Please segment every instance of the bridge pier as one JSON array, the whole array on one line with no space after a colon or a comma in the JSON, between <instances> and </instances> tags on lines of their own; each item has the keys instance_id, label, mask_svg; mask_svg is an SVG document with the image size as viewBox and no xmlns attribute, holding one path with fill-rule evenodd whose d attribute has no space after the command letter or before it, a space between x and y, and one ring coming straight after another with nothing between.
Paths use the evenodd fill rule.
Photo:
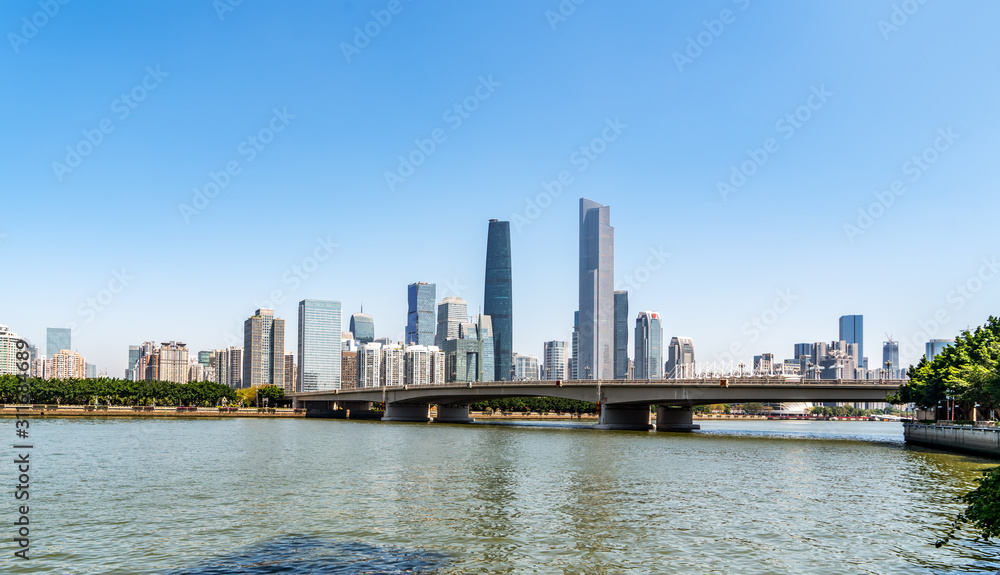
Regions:
<instances>
[{"instance_id":1,"label":"bridge pier","mask_svg":"<svg viewBox=\"0 0 1000 575\"><path fill-rule=\"evenodd\" d=\"M385 414L382 418L383 421L422 422L431 422L430 405L425 403L387 403L385 407Z\"/></svg>"},{"instance_id":2,"label":"bridge pier","mask_svg":"<svg viewBox=\"0 0 1000 575\"><path fill-rule=\"evenodd\" d=\"M645 404L637 405L630 405L602 404L598 422L594 427L595 429L616 430L639 430L644 431L652 429L650 421L650 406Z\"/></svg>"},{"instance_id":3,"label":"bridge pier","mask_svg":"<svg viewBox=\"0 0 1000 575\"><path fill-rule=\"evenodd\" d=\"M656 427L657 431L680 432L685 432L700 429L700 425L693 423L693 410L689 407L678 407L659 405L657 407L657 418Z\"/></svg>"},{"instance_id":4,"label":"bridge pier","mask_svg":"<svg viewBox=\"0 0 1000 575\"><path fill-rule=\"evenodd\" d=\"M470 405L444 405L438 404L437 409L437 416L434 422L443 423L474 423L475 419L470 417Z\"/></svg>"}]
</instances>

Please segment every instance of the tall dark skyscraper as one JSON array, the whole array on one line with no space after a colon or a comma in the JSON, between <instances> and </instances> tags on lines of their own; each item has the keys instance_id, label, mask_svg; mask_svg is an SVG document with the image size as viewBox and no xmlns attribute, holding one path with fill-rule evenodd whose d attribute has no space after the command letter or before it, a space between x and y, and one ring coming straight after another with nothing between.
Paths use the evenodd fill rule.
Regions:
<instances>
[{"instance_id":1,"label":"tall dark skyscraper","mask_svg":"<svg viewBox=\"0 0 1000 575\"><path fill-rule=\"evenodd\" d=\"M492 219L489 222L485 277L484 314L491 317L493 334L494 356L494 381L512 380L513 355L512 334L512 288L510 230L509 222Z\"/></svg>"},{"instance_id":2,"label":"tall dark skyscraper","mask_svg":"<svg viewBox=\"0 0 1000 575\"><path fill-rule=\"evenodd\" d=\"M846 315L839 318L839 340L845 341L848 344L858 343L858 356L855 358L857 367L862 367L864 359L863 338L863 315Z\"/></svg>"},{"instance_id":3,"label":"tall dark skyscraper","mask_svg":"<svg viewBox=\"0 0 1000 575\"><path fill-rule=\"evenodd\" d=\"M616 290L614 293L614 379L626 379L627 375L629 362L628 353L628 292L623 290Z\"/></svg>"},{"instance_id":4,"label":"tall dark skyscraper","mask_svg":"<svg viewBox=\"0 0 1000 575\"><path fill-rule=\"evenodd\" d=\"M352 332L354 339L363 345L374 341L374 326L373 319L370 315L360 312L352 315L350 319L349 330Z\"/></svg>"},{"instance_id":5,"label":"tall dark skyscraper","mask_svg":"<svg viewBox=\"0 0 1000 575\"><path fill-rule=\"evenodd\" d=\"M614 230L610 224L610 208L581 197L580 204L579 250L579 354L578 375L580 379L614 379Z\"/></svg>"},{"instance_id":6,"label":"tall dark skyscraper","mask_svg":"<svg viewBox=\"0 0 1000 575\"><path fill-rule=\"evenodd\" d=\"M435 319L436 285L423 282L419 282L408 285L408 307L407 324L405 336L405 344L412 344L430 346L434 345L435 335Z\"/></svg>"}]
</instances>

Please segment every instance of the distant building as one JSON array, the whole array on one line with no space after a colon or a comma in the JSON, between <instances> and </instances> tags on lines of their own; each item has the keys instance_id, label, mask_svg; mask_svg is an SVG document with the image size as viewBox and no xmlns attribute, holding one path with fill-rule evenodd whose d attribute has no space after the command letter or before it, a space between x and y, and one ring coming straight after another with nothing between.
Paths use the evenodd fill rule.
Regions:
<instances>
[{"instance_id":1,"label":"distant building","mask_svg":"<svg viewBox=\"0 0 1000 575\"><path fill-rule=\"evenodd\" d=\"M753 369L756 374L772 374L775 372L774 357L774 353L764 353L759 355L755 355L753 359Z\"/></svg>"},{"instance_id":2,"label":"distant building","mask_svg":"<svg viewBox=\"0 0 1000 575\"><path fill-rule=\"evenodd\" d=\"M886 377L893 379L899 379L902 366L900 365L899 354L899 342L890 340L883 342L883 349L881 369L885 370Z\"/></svg>"},{"instance_id":3,"label":"distant building","mask_svg":"<svg viewBox=\"0 0 1000 575\"><path fill-rule=\"evenodd\" d=\"M423 282L418 282L408 285L408 307L407 324L404 343L429 346L434 344L436 285Z\"/></svg>"},{"instance_id":4,"label":"distant building","mask_svg":"<svg viewBox=\"0 0 1000 575\"><path fill-rule=\"evenodd\" d=\"M404 348L398 344L383 345L381 351L381 367L380 382L381 386L401 386L405 385L405 355Z\"/></svg>"},{"instance_id":5,"label":"distant building","mask_svg":"<svg viewBox=\"0 0 1000 575\"><path fill-rule=\"evenodd\" d=\"M491 381L495 373L493 355L494 351L491 318L486 315L477 315L477 323L463 323L460 327L460 338L445 341L443 350L445 355L445 381L450 382L472 382Z\"/></svg>"},{"instance_id":6,"label":"distant building","mask_svg":"<svg viewBox=\"0 0 1000 575\"><path fill-rule=\"evenodd\" d=\"M352 389L357 387L358 375L358 351L341 351L341 389Z\"/></svg>"},{"instance_id":7,"label":"distant building","mask_svg":"<svg viewBox=\"0 0 1000 575\"><path fill-rule=\"evenodd\" d=\"M243 383L245 387L273 385L284 388L284 339L285 323L283 319L275 318L272 309L262 308L244 322L243 371Z\"/></svg>"},{"instance_id":8,"label":"distant building","mask_svg":"<svg viewBox=\"0 0 1000 575\"><path fill-rule=\"evenodd\" d=\"M849 344L857 344L857 349L855 358L855 367L864 367L863 326L863 315L846 315L839 318L839 339Z\"/></svg>"},{"instance_id":9,"label":"distant building","mask_svg":"<svg viewBox=\"0 0 1000 575\"><path fill-rule=\"evenodd\" d=\"M615 290L614 295L614 379L626 379L629 359L628 354L628 292L623 290Z\"/></svg>"},{"instance_id":10,"label":"distant building","mask_svg":"<svg viewBox=\"0 0 1000 575\"><path fill-rule=\"evenodd\" d=\"M804 356L809 357L813 356L813 348L814 344L810 343L795 343L794 346L793 358L798 359Z\"/></svg>"},{"instance_id":11,"label":"distant building","mask_svg":"<svg viewBox=\"0 0 1000 575\"><path fill-rule=\"evenodd\" d=\"M179 383L188 383L188 375L189 354L186 344L173 341L161 343L158 349L158 380Z\"/></svg>"},{"instance_id":12,"label":"distant building","mask_svg":"<svg viewBox=\"0 0 1000 575\"><path fill-rule=\"evenodd\" d=\"M58 351L50 360L52 367L46 369L49 379L57 379L61 380L72 379L82 379L86 378L86 362L84 356L67 349Z\"/></svg>"},{"instance_id":13,"label":"distant building","mask_svg":"<svg viewBox=\"0 0 1000 575\"><path fill-rule=\"evenodd\" d=\"M855 379L857 374L858 343L850 344L846 341L840 340L828 344L821 342L814 344L814 359L813 363L819 375L818 379Z\"/></svg>"},{"instance_id":14,"label":"distant building","mask_svg":"<svg viewBox=\"0 0 1000 575\"><path fill-rule=\"evenodd\" d=\"M680 378L694 377L695 357L692 337L672 337L668 349L668 359L665 367L666 371L665 377L673 379Z\"/></svg>"},{"instance_id":15,"label":"distant building","mask_svg":"<svg viewBox=\"0 0 1000 575\"><path fill-rule=\"evenodd\" d=\"M284 384L284 390L286 394L294 392L297 380L297 367L294 360L295 356L294 353L286 353L285 356L284 367L285 371Z\"/></svg>"},{"instance_id":16,"label":"distant building","mask_svg":"<svg viewBox=\"0 0 1000 575\"><path fill-rule=\"evenodd\" d=\"M444 370L445 357L443 352L435 346L410 345L404 349L404 384L409 385L432 385L445 383Z\"/></svg>"},{"instance_id":17,"label":"distant building","mask_svg":"<svg viewBox=\"0 0 1000 575\"><path fill-rule=\"evenodd\" d=\"M579 365L579 310L574 313L574 319L571 343L570 374L570 378L574 380L581 379Z\"/></svg>"},{"instance_id":18,"label":"distant building","mask_svg":"<svg viewBox=\"0 0 1000 575\"><path fill-rule=\"evenodd\" d=\"M496 381L511 380L514 374L513 364L512 289L510 226L509 221L489 220L484 291L484 314L490 317L493 331L494 359L494 374L488 378Z\"/></svg>"},{"instance_id":19,"label":"distant building","mask_svg":"<svg viewBox=\"0 0 1000 575\"><path fill-rule=\"evenodd\" d=\"M47 328L46 333L46 353L49 360L62 350L72 350L71 339L71 328Z\"/></svg>"},{"instance_id":20,"label":"distant building","mask_svg":"<svg viewBox=\"0 0 1000 575\"><path fill-rule=\"evenodd\" d=\"M349 326L354 338L362 345L374 341L374 325L373 318L369 315L362 313L354 313L351 317Z\"/></svg>"},{"instance_id":21,"label":"distant building","mask_svg":"<svg viewBox=\"0 0 1000 575\"><path fill-rule=\"evenodd\" d=\"M129 381L138 381L139 379L137 372L137 365L141 352L141 347L136 345L129 345L128 350L128 358L125 373L125 379Z\"/></svg>"},{"instance_id":22,"label":"distant building","mask_svg":"<svg viewBox=\"0 0 1000 575\"><path fill-rule=\"evenodd\" d=\"M357 388L372 388L382 386L382 350L383 344L373 342L363 345L356 354L357 358L357 366L358 376L356 382Z\"/></svg>"},{"instance_id":23,"label":"distant building","mask_svg":"<svg viewBox=\"0 0 1000 575\"><path fill-rule=\"evenodd\" d=\"M198 363L199 363L205 366L210 366L210 358L212 351L198 351Z\"/></svg>"},{"instance_id":24,"label":"distant building","mask_svg":"<svg viewBox=\"0 0 1000 575\"><path fill-rule=\"evenodd\" d=\"M564 380L569 379L570 364L570 359L568 356L568 342L552 340L543 343L543 368L542 379L549 380Z\"/></svg>"},{"instance_id":25,"label":"distant building","mask_svg":"<svg viewBox=\"0 0 1000 575\"><path fill-rule=\"evenodd\" d=\"M299 302L298 313L298 379L295 390L301 392L320 391L329 391L342 388L342 345L341 302L337 301L304 299Z\"/></svg>"},{"instance_id":26,"label":"distant building","mask_svg":"<svg viewBox=\"0 0 1000 575\"><path fill-rule=\"evenodd\" d=\"M27 360L18 361L17 356L18 351L27 353L27 349L18 349L17 344L20 339L16 333L10 331L7 325L0 324L0 375L19 375L23 372L18 369L18 365ZM28 361L30 367L30 361Z\"/></svg>"},{"instance_id":27,"label":"distant building","mask_svg":"<svg viewBox=\"0 0 1000 575\"><path fill-rule=\"evenodd\" d=\"M205 380L205 366L199 362L196 362L189 364L187 376L188 382L199 382Z\"/></svg>"},{"instance_id":28,"label":"distant building","mask_svg":"<svg viewBox=\"0 0 1000 575\"><path fill-rule=\"evenodd\" d=\"M578 376L583 379L598 379L609 380L614 378L614 230L610 223L610 208L581 197L580 204L579 249L579 335Z\"/></svg>"},{"instance_id":29,"label":"distant building","mask_svg":"<svg viewBox=\"0 0 1000 575\"><path fill-rule=\"evenodd\" d=\"M538 359L534 356L522 354L515 354L514 359L515 375L514 379L519 381L532 380L540 380Z\"/></svg>"},{"instance_id":30,"label":"distant building","mask_svg":"<svg viewBox=\"0 0 1000 575\"><path fill-rule=\"evenodd\" d=\"M636 322L635 331L635 380L651 380L662 379L662 348L663 330L661 326L659 313L650 311L639 312Z\"/></svg>"},{"instance_id":31,"label":"distant building","mask_svg":"<svg viewBox=\"0 0 1000 575\"><path fill-rule=\"evenodd\" d=\"M437 321L437 332L435 338L435 345L441 347L447 339L459 339L459 326L468 320L468 315L467 302L462 298L450 296L445 298L438 304Z\"/></svg>"},{"instance_id":32,"label":"distant building","mask_svg":"<svg viewBox=\"0 0 1000 575\"><path fill-rule=\"evenodd\" d=\"M234 346L226 349L214 350L210 355L209 359L210 363L209 367L212 371L213 377L212 381L235 389L243 387L242 378L242 368L243 364L242 355L242 348Z\"/></svg>"},{"instance_id":33,"label":"distant building","mask_svg":"<svg viewBox=\"0 0 1000 575\"><path fill-rule=\"evenodd\" d=\"M940 353L945 348L955 343L955 339L930 339L925 346L925 354L928 361L933 361L936 355Z\"/></svg>"},{"instance_id":34,"label":"distant building","mask_svg":"<svg viewBox=\"0 0 1000 575\"><path fill-rule=\"evenodd\" d=\"M86 363L86 374L87 379L97 379L97 368L96 364Z\"/></svg>"}]
</instances>

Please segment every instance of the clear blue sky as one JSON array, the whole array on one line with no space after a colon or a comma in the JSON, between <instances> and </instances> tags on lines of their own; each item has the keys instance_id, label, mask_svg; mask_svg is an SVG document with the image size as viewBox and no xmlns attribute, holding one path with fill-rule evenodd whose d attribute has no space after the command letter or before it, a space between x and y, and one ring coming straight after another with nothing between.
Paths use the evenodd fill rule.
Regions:
<instances>
[{"instance_id":1,"label":"clear blue sky","mask_svg":"<svg viewBox=\"0 0 1000 575\"><path fill-rule=\"evenodd\" d=\"M341 300L347 317L362 306L374 317L377 336L403 337L407 283L437 282L438 296L461 295L473 311L482 305L487 220L513 219L514 350L540 356L543 340L569 339L577 295L577 210L583 196L611 206L618 283L631 279L630 316L644 309L663 313L665 336L693 336L699 361L746 360L763 351L790 357L793 343L834 340L840 314L864 314L866 354L878 364L885 331L904 341L903 362L914 362L926 336L949 337L999 311L1000 277L981 261L1000 255L996 227L1000 76L999 4L987 1L908 3L894 15L894 2L673 2L588 0L560 20L557 0L442 3L416 1L244 2L225 12L211 1L67 3L49 17L36 1L12 1L0 5L0 114L0 206L0 321L44 348L45 328L77 324L73 347L111 375L122 376L129 343L184 340L193 350L219 348L242 338L242 321L276 288L284 293L275 311L288 322L286 349L295 350L296 301L305 298ZM392 187L385 177L424 140L437 136L433 153ZM318 248L317 237L337 245L331 256L294 283L288 275ZM528 206L565 170L573 181L537 211ZM217 195L209 185L229 165L239 171ZM733 169L752 157L745 182L730 182ZM195 188L216 196L195 205ZM354 29L379 31L366 42ZM125 269L127 286L113 281ZM791 306L775 299L790 292Z\"/></svg>"}]
</instances>

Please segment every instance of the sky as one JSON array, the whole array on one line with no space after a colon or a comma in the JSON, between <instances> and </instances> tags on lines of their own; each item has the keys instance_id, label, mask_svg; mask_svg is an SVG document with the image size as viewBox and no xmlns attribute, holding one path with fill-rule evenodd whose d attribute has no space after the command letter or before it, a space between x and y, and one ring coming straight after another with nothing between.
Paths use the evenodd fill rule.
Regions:
<instances>
[{"instance_id":1,"label":"sky","mask_svg":"<svg viewBox=\"0 0 1000 575\"><path fill-rule=\"evenodd\" d=\"M361 307L374 318L377 337L403 338L408 283L437 283L437 297L463 296L472 314L482 306L488 219L511 221L514 350L541 357L544 340L569 340L577 301L579 199L585 197L612 207L617 287L630 291L630 317L645 309L662 313L664 336L692 336L698 362L748 362L764 351L791 358L793 343L837 340L839 315L863 314L866 356L877 366L886 335L900 342L902 363L916 363L928 338L948 338L998 312L1000 248L996 226L1000 77L1000 4L985 1L693 2L570 0L444 3L419 0L79 2L9 0L0 4L0 113L5 131L0 143L0 321L44 350L46 327L73 327L73 348L113 377L124 375L128 344L182 340L194 351L242 344L242 322L260 306L287 320L285 349L294 351L297 302L304 298L342 301L344 322Z\"/></svg>"}]
</instances>

